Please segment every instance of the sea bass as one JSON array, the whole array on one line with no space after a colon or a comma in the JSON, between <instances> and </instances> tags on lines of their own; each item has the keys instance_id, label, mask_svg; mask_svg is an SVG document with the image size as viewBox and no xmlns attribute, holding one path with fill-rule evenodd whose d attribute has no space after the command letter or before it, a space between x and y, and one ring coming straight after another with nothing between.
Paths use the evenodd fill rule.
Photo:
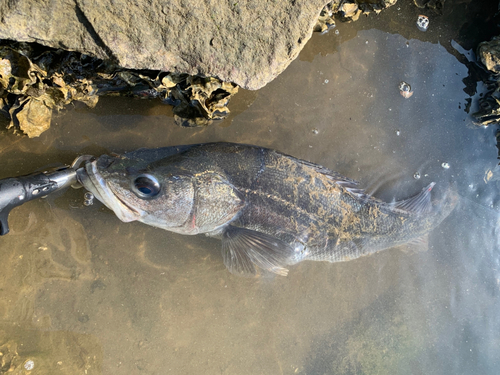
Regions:
<instances>
[{"instance_id":1,"label":"sea bass","mask_svg":"<svg viewBox=\"0 0 500 375\"><path fill-rule=\"evenodd\" d=\"M77 172L80 183L124 222L136 221L186 235L204 234L221 238L223 261L230 272L241 275L253 275L263 270L282 275L288 274L287 266L306 260L337 262L350 260L388 248L408 243L425 245L427 234L450 213L456 200L450 193L438 203L431 201L432 183L415 196L407 200L393 203L386 203L368 195L360 189L357 182L321 166L269 149L249 145L226 143L202 144L138 150L117 156L104 155L88 163Z\"/></svg>"}]
</instances>

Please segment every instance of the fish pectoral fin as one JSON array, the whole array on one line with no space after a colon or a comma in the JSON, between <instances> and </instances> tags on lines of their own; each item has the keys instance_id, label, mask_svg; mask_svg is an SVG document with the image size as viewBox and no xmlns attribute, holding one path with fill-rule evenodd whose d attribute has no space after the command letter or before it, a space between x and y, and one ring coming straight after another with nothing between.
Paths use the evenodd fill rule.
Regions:
<instances>
[{"instance_id":1,"label":"fish pectoral fin","mask_svg":"<svg viewBox=\"0 0 500 375\"><path fill-rule=\"evenodd\" d=\"M222 236L222 254L225 266L231 273L242 276L254 276L258 273L256 267L279 275L286 276L289 270L283 267L293 254L293 249L286 243L276 238L261 232L232 226L228 226Z\"/></svg>"},{"instance_id":2,"label":"fish pectoral fin","mask_svg":"<svg viewBox=\"0 0 500 375\"><path fill-rule=\"evenodd\" d=\"M415 239L405 244L398 246L403 252L410 253L425 252L428 250L429 244L428 236L427 234L423 236Z\"/></svg>"}]
</instances>

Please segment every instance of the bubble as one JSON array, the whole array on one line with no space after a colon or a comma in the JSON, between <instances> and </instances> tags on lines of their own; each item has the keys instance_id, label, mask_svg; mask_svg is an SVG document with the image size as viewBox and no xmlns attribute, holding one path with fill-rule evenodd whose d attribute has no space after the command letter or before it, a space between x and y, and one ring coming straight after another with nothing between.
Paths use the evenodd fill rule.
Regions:
<instances>
[{"instance_id":1,"label":"bubble","mask_svg":"<svg viewBox=\"0 0 500 375\"><path fill-rule=\"evenodd\" d=\"M24 368L28 371L30 371L34 369L34 361L32 360L27 360L24 364Z\"/></svg>"},{"instance_id":2,"label":"bubble","mask_svg":"<svg viewBox=\"0 0 500 375\"><path fill-rule=\"evenodd\" d=\"M449 163L445 162L444 162L441 164L442 168L447 169L451 168L450 167Z\"/></svg>"},{"instance_id":3,"label":"bubble","mask_svg":"<svg viewBox=\"0 0 500 375\"><path fill-rule=\"evenodd\" d=\"M325 84L329 83L329 80L327 79L326 78L324 82Z\"/></svg>"},{"instance_id":4,"label":"bubble","mask_svg":"<svg viewBox=\"0 0 500 375\"><path fill-rule=\"evenodd\" d=\"M419 172L415 172L413 176L413 178L417 180L421 178L421 176Z\"/></svg>"},{"instance_id":5,"label":"bubble","mask_svg":"<svg viewBox=\"0 0 500 375\"><path fill-rule=\"evenodd\" d=\"M337 35L339 35L339 30L337 29L333 32Z\"/></svg>"},{"instance_id":6,"label":"bubble","mask_svg":"<svg viewBox=\"0 0 500 375\"><path fill-rule=\"evenodd\" d=\"M89 206L93 205L94 195L92 193L88 192L87 191L84 195L84 202L83 204L88 207Z\"/></svg>"},{"instance_id":7,"label":"bubble","mask_svg":"<svg viewBox=\"0 0 500 375\"><path fill-rule=\"evenodd\" d=\"M313 130L312 128L312 133L316 135L319 134L319 130L315 128Z\"/></svg>"},{"instance_id":8,"label":"bubble","mask_svg":"<svg viewBox=\"0 0 500 375\"><path fill-rule=\"evenodd\" d=\"M400 130L396 130L395 132L397 136L400 136Z\"/></svg>"}]
</instances>

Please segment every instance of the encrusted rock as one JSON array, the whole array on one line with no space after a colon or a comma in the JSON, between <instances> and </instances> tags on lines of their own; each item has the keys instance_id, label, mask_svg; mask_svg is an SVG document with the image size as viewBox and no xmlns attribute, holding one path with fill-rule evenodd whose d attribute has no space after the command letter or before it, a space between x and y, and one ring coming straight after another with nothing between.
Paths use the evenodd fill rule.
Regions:
<instances>
[{"instance_id":1,"label":"encrusted rock","mask_svg":"<svg viewBox=\"0 0 500 375\"><path fill-rule=\"evenodd\" d=\"M500 100L492 95L496 92L487 94L485 97L479 99L479 110L473 114L476 120L476 124L482 126L487 126L491 124L496 124L500 123Z\"/></svg>"},{"instance_id":2,"label":"encrusted rock","mask_svg":"<svg viewBox=\"0 0 500 375\"><path fill-rule=\"evenodd\" d=\"M476 125L486 126L492 124L496 124L500 123L500 37L494 37L491 41L487 41L480 43L477 49L477 55L479 60L490 73L489 77L486 83L489 90L479 100L479 110L473 114L476 120Z\"/></svg>"},{"instance_id":3,"label":"encrusted rock","mask_svg":"<svg viewBox=\"0 0 500 375\"><path fill-rule=\"evenodd\" d=\"M324 33L328 32L331 28L335 27L335 22L334 15L335 13L333 9L333 3L329 3L324 7L320 13L318 20L314 28L314 31Z\"/></svg>"},{"instance_id":4,"label":"encrusted rock","mask_svg":"<svg viewBox=\"0 0 500 375\"><path fill-rule=\"evenodd\" d=\"M17 344L11 341L4 342L5 337L0 337L0 374L11 373L20 367L21 362L17 350ZM0 330L0 334L5 333Z\"/></svg>"},{"instance_id":5,"label":"encrusted rock","mask_svg":"<svg viewBox=\"0 0 500 375\"><path fill-rule=\"evenodd\" d=\"M500 37L495 37L490 41L486 41L479 44L477 51L478 56L480 60L488 70L496 74L500 73Z\"/></svg>"},{"instance_id":6,"label":"encrusted rock","mask_svg":"<svg viewBox=\"0 0 500 375\"><path fill-rule=\"evenodd\" d=\"M230 97L239 90L235 84L223 82L215 78L194 77L189 75L152 71L126 71L111 63L77 53L43 48L26 44L18 44L14 46L0 46L0 109L10 120L9 127L30 137L36 137L49 128L53 109L58 110L72 101L80 101L91 107L95 106L100 95L128 95L144 98L159 98L175 106L174 112L178 123L200 126L210 124L213 120L222 119L230 112L227 107Z\"/></svg>"},{"instance_id":7,"label":"encrusted rock","mask_svg":"<svg viewBox=\"0 0 500 375\"><path fill-rule=\"evenodd\" d=\"M339 18L341 21L346 22L355 21L359 18L361 14L368 14L373 12L377 14L384 9L396 4L397 0L335 0L325 5L321 12L318 20L314 28L314 31L324 33L335 26L335 18Z\"/></svg>"},{"instance_id":8,"label":"encrusted rock","mask_svg":"<svg viewBox=\"0 0 500 375\"><path fill-rule=\"evenodd\" d=\"M434 12L438 14L442 14L445 2L445 0L414 0L414 4L418 7L423 9L424 8L430 9L434 11Z\"/></svg>"},{"instance_id":9,"label":"encrusted rock","mask_svg":"<svg viewBox=\"0 0 500 375\"><path fill-rule=\"evenodd\" d=\"M176 86L172 88L168 96L168 100L175 106L173 111L175 115L176 123L182 126L193 127L210 125L213 120L217 120L225 118L230 113L227 105L231 96L237 93L238 89L236 85L230 83L222 82L214 78L208 78L188 76L185 80L178 82Z\"/></svg>"}]
</instances>

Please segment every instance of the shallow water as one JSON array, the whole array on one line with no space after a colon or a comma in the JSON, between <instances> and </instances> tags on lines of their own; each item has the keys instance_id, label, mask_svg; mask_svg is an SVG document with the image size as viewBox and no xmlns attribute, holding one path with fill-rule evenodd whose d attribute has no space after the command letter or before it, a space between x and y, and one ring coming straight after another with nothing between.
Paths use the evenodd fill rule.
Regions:
<instances>
[{"instance_id":1,"label":"shallow water","mask_svg":"<svg viewBox=\"0 0 500 375\"><path fill-rule=\"evenodd\" d=\"M415 254L393 249L345 263L304 262L292 267L288 276L269 279L248 279L231 276L222 263L219 241L201 236L186 237L136 223L123 223L98 202L90 207L83 206L83 190L69 190L17 208L10 215L11 234L0 238L0 353L19 353L17 361L34 360L33 374L349 374L496 374L500 349L499 330L500 289L499 214L497 159L493 128L476 128L465 111L467 70L465 52L472 42L463 36L471 17L463 3L441 17L433 16L427 33L419 32L413 22L423 10L394 8L355 23L338 25L339 34L315 35L298 58L281 76L258 92L240 92L231 103L232 117L206 129L181 129L174 124L171 108L158 102L104 97L93 111L76 105L55 117L52 128L38 139L19 138L6 133L0 139L0 153L3 163L0 178L24 174L55 163L69 163L78 155L129 151L138 148L217 141L243 142L269 147L325 166L357 180L387 201L412 196L433 180L438 194L454 183L460 195L460 204L447 220L431 233L429 251ZM409 82L415 94L409 99L402 98L397 87L401 81Z\"/></svg>"}]
</instances>

